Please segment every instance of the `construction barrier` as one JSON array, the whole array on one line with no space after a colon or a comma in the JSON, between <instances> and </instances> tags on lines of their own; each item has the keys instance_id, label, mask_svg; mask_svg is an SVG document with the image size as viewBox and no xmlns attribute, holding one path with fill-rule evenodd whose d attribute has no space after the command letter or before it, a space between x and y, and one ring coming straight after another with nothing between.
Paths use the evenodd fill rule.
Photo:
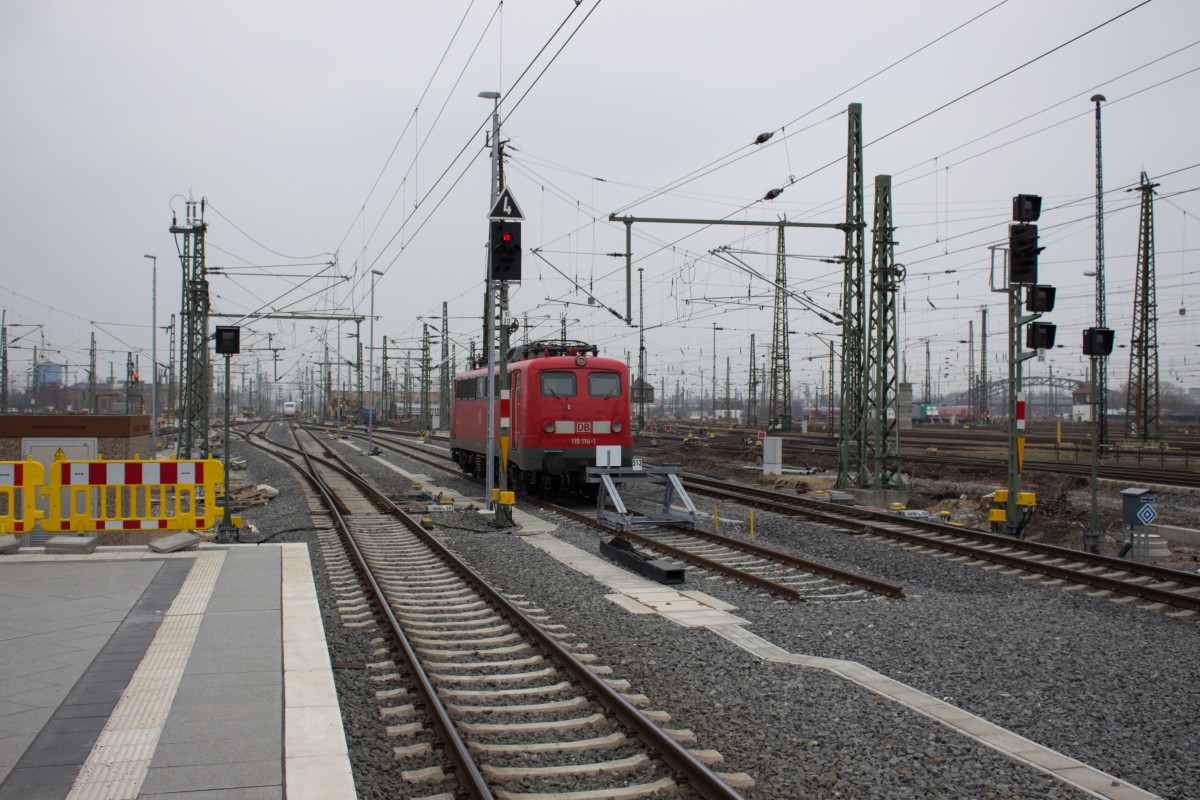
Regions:
<instances>
[{"instance_id":1,"label":"construction barrier","mask_svg":"<svg viewBox=\"0 0 1200 800\"><path fill-rule=\"evenodd\" d=\"M101 531L171 530L201 530L213 527L223 512L217 505L218 487L224 488L224 472L221 462L215 459L154 461L71 461L56 459L50 470L50 479L42 490L49 500L49 509L41 523L43 531L83 533Z\"/></svg>"},{"instance_id":2,"label":"construction barrier","mask_svg":"<svg viewBox=\"0 0 1200 800\"><path fill-rule=\"evenodd\" d=\"M44 466L30 457L27 461L10 461L0 462L0 535L29 532L43 515L36 507L37 496L44 483Z\"/></svg>"}]
</instances>

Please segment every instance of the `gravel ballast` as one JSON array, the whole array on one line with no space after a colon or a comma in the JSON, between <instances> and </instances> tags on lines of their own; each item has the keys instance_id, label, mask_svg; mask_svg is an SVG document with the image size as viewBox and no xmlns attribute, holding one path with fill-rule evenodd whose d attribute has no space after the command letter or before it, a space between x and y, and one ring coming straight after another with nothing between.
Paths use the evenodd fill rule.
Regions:
<instances>
[{"instance_id":1,"label":"gravel ballast","mask_svg":"<svg viewBox=\"0 0 1200 800\"><path fill-rule=\"evenodd\" d=\"M1200 689L1195 682L1197 623L1005 576L856 536L759 512L756 516L757 542L898 583L907 593L904 600L870 598L862 602L787 603L689 569L688 585L735 605L750 631L791 652L853 660L1163 797L1200 798L1195 776L1200 775ZM699 747L723 753L720 771L745 771L757 780L746 798L903 797L975 798L1081 797L1086 795L950 729L822 670L763 662L705 629L684 629L656 615L631 615L603 597L609 589L577 573L511 533L483 530L476 513L440 513L445 541L503 591L525 595L590 644L592 652L674 718L669 726L695 730ZM338 682L351 743L362 797L395 788L375 701L346 701L363 674L339 669ZM247 454L250 479L280 488L280 498L245 513L262 535L310 525L306 502L289 466L235 444L234 454ZM333 660L365 660L372 636L341 627L321 571L323 564L311 530L276 535L271 541L309 541ZM405 479L345 447L346 458L395 492L407 488ZM600 535L559 519L554 536L597 554ZM470 495L480 490L455 477L436 475L432 480ZM389 452L384 458L415 472L434 472ZM738 517L740 510L722 506L722 516Z\"/></svg>"}]
</instances>

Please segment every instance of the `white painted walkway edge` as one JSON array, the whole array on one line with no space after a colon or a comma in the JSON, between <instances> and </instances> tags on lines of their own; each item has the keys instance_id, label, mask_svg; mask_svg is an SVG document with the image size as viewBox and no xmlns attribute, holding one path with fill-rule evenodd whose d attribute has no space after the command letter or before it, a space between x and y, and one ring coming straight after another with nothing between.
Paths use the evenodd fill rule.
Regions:
<instances>
[{"instance_id":1,"label":"white painted walkway edge","mask_svg":"<svg viewBox=\"0 0 1200 800\"><path fill-rule=\"evenodd\" d=\"M282 576L285 788L287 800L353 800L357 797L342 722L307 546L303 544L282 544Z\"/></svg>"}]
</instances>

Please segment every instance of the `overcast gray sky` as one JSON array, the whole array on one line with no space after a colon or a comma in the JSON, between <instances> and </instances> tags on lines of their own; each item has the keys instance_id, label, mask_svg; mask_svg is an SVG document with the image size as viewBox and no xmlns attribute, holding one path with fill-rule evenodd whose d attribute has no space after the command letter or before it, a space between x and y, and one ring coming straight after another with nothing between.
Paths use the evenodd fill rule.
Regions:
<instances>
[{"instance_id":1,"label":"overcast gray sky","mask_svg":"<svg viewBox=\"0 0 1200 800\"><path fill-rule=\"evenodd\" d=\"M610 211L655 216L840 221L844 210L847 103L863 103L868 221L875 174L892 174L898 260L908 267L901 327L911 382L923 381L927 338L942 390L965 386L967 324L990 308L989 370L1002 371L1004 296L988 292L988 245L1005 240L1013 194L1043 195L1041 280L1058 286L1059 349L1029 370L1083 376L1079 331L1093 321L1094 201L1093 93L1103 92L1108 322L1128 344L1138 236L1137 194L1124 192L1144 170L1161 184L1155 209L1161 377L1199 387L1200 157L1196 144L1200 53L1200 4L1186 0L982 0L842 3L591 0L400 2L116 2L11 0L0 5L0 203L0 302L8 324L45 326L19 344L36 343L84 377L90 333L100 340L100 375L122 374L127 349L150 350L150 253L158 257L158 323L179 310L180 268L170 222L188 197L209 199L209 267L231 270L212 277L213 310L235 314L267 308L367 313L371 269L384 271L375 288L376 334L415 347L423 319L438 323L446 301L461 364L470 338L479 338L489 168L483 133L492 107L477 92L499 89L509 156L507 182L524 211L525 281L513 293L513 313L528 317L532 337L556 336L564 314L574 337L597 342L607 354L637 353L637 333L571 284L584 284L606 307L625 309L623 262L605 254L624 250L624 227L606 222ZM634 226L634 251L644 275L649 372L656 385L710 378L714 322L720 376L732 356L735 385L744 385L750 334L756 334L760 358L770 343L770 286L708 254L727 244L758 272L773 276L775 242L759 229ZM840 267L817 260L842 254L840 233L808 230L787 235L789 284L826 308L839 306ZM243 347L283 346L280 381L286 393L339 331L322 323L261 321L243 331ZM791 311L795 383L819 383L833 326L795 305ZM1125 15L935 113L929 113L1127 11ZM14 349L10 369L23 386L31 351ZM1126 382L1127 348L1112 358L1110 385ZM270 372L268 352L240 357ZM793 179L779 199L762 202L764 193ZM763 131L777 131L767 146L751 145Z\"/></svg>"}]
</instances>

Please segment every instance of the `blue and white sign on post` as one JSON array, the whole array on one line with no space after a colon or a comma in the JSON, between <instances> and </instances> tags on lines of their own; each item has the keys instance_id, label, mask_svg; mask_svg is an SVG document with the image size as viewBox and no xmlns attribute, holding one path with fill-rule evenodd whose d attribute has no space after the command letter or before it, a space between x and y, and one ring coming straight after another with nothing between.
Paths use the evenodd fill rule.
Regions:
<instances>
[{"instance_id":1,"label":"blue and white sign on post","mask_svg":"<svg viewBox=\"0 0 1200 800\"><path fill-rule=\"evenodd\" d=\"M1157 519L1157 513L1153 505L1146 504L1141 507L1136 516L1143 526L1149 526Z\"/></svg>"}]
</instances>

